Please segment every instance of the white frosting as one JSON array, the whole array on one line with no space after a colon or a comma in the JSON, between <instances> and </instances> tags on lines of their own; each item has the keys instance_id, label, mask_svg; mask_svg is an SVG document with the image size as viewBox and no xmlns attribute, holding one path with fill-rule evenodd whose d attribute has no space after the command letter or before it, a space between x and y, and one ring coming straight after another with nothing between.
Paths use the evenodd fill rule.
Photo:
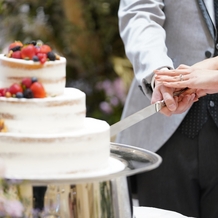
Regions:
<instances>
[{"instance_id":1,"label":"white frosting","mask_svg":"<svg viewBox=\"0 0 218 218\"><path fill-rule=\"evenodd\" d=\"M42 83L45 89L48 96L55 96L63 94L65 86L66 80L66 59L63 57L60 58L60 60L52 61L48 61L43 64L29 60L18 59L5 57L4 54L0 54L0 88L6 88L10 87L14 83L21 83L22 78L29 77L37 77L38 81Z\"/></svg>"},{"instance_id":2,"label":"white frosting","mask_svg":"<svg viewBox=\"0 0 218 218\"><path fill-rule=\"evenodd\" d=\"M3 159L6 166L7 174L12 175L31 173L43 174L48 173L65 173L67 172L72 173L90 170L95 170L102 169L108 166L108 163L110 151L110 126L104 121L91 118L85 118L84 128L70 133L61 133L52 135L42 134L33 135L13 133L0 133L0 158Z\"/></svg>"},{"instance_id":3,"label":"white frosting","mask_svg":"<svg viewBox=\"0 0 218 218\"><path fill-rule=\"evenodd\" d=\"M45 174L62 173L76 173L86 171L93 171L103 169L108 166L110 151L110 126L104 121L91 118L85 118L86 111L85 98L85 94L79 90L74 88L65 88L65 78L66 58L61 58L60 60L47 62L43 65L32 61L20 60L5 57L4 55L0 55L0 88L10 87L15 82L20 83L23 78L28 77L36 77L42 83L46 90L48 97L39 99L24 99L0 97L0 119L3 119L8 132L4 133L0 131L0 158L2 158L6 167L7 175Z\"/></svg>"},{"instance_id":4,"label":"white frosting","mask_svg":"<svg viewBox=\"0 0 218 218\"><path fill-rule=\"evenodd\" d=\"M2 117L7 128L8 132L20 133L37 134L41 132L44 134L52 134L62 132L69 132L83 127L84 120L86 112L85 99L85 94L79 90L74 88L65 88L64 94L60 96L54 97L43 98L37 99L38 98L29 99L21 98L23 99L12 98L0 97L0 118Z\"/></svg>"}]
</instances>

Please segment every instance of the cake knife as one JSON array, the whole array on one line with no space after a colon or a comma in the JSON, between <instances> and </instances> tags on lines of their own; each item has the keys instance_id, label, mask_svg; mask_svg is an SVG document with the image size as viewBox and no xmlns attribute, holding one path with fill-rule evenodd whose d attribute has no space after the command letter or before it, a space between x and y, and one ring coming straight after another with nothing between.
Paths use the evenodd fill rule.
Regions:
<instances>
[{"instance_id":1,"label":"cake knife","mask_svg":"<svg viewBox=\"0 0 218 218\"><path fill-rule=\"evenodd\" d=\"M120 132L141 121L160 111L162 108L166 106L164 100L160 101L155 102L157 103L152 104L133 114L125 118L110 126L110 137L114 137L116 135ZM176 92L174 92L174 96L178 96L182 93L188 89L187 87Z\"/></svg>"}]
</instances>

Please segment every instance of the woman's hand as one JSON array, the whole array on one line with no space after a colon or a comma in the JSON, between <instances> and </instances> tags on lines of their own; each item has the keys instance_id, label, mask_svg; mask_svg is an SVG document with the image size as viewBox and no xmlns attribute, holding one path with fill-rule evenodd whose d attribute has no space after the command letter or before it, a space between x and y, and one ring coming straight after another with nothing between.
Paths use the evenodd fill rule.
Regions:
<instances>
[{"instance_id":1,"label":"woman's hand","mask_svg":"<svg viewBox=\"0 0 218 218\"><path fill-rule=\"evenodd\" d=\"M163 83L166 87L177 88L183 88L187 87L191 89L196 89L196 93L198 97L201 97L207 94L217 93L218 91L218 70L198 69L197 64L192 67L191 67L184 65L180 65L177 69L173 70L162 71L156 70L155 73L156 74L155 79L159 82Z\"/></svg>"}]
</instances>

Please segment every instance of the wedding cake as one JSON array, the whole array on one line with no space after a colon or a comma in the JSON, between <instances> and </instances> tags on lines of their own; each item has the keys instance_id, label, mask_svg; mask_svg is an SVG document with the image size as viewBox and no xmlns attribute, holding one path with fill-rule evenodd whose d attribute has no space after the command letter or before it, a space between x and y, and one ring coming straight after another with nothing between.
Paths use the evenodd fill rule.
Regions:
<instances>
[{"instance_id":1,"label":"wedding cake","mask_svg":"<svg viewBox=\"0 0 218 218\"><path fill-rule=\"evenodd\" d=\"M100 170L108 166L110 151L110 126L104 121L86 117L86 110L85 93L75 88L65 88L66 59L55 54L49 46L41 43L33 42L24 45L20 42L14 42L9 47L7 54L0 54L0 158L3 160L6 167L6 175L33 174L76 173L79 172Z\"/></svg>"}]
</instances>

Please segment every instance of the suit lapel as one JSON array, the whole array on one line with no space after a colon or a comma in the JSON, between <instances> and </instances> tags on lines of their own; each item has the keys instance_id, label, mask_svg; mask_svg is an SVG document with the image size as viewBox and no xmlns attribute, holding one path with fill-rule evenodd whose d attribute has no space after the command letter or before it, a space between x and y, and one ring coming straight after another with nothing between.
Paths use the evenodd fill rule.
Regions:
<instances>
[{"instance_id":1,"label":"suit lapel","mask_svg":"<svg viewBox=\"0 0 218 218\"><path fill-rule=\"evenodd\" d=\"M198 3L201 10L206 23L208 27L210 33L215 40L215 35L216 35L214 26L209 14L207 10L206 6L204 2L204 0L197 0Z\"/></svg>"}]
</instances>

